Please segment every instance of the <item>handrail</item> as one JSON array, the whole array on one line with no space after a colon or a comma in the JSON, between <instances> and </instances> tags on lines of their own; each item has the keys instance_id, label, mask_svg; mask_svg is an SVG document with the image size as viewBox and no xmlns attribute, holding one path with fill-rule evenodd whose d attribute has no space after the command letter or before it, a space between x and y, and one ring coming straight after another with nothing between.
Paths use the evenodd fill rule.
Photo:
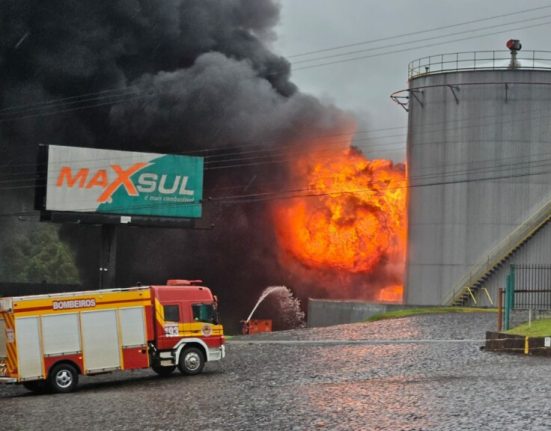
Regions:
<instances>
[{"instance_id":1,"label":"handrail","mask_svg":"<svg viewBox=\"0 0 551 431\"><path fill-rule=\"evenodd\" d=\"M489 303L493 306L494 306L494 303L489 293L487 288L482 288L481 290L485 293L487 298L488 298Z\"/></svg>"},{"instance_id":2,"label":"handrail","mask_svg":"<svg viewBox=\"0 0 551 431\"><path fill-rule=\"evenodd\" d=\"M508 255L519 247L551 219L551 199L531 215L493 248L476 264L471 269L471 271L460 279L450 294L445 299L444 304L452 305L456 300L460 298L467 289L472 287L507 258Z\"/></svg>"},{"instance_id":3,"label":"handrail","mask_svg":"<svg viewBox=\"0 0 551 431\"><path fill-rule=\"evenodd\" d=\"M494 51L479 51L461 52L433 55L414 60L408 64L408 78L412 79L417 77L446 72L476 70L503 70L512 69L551 70L551 51L538 51L530 50L518 51L514 66L511 65L511 55L510 51L505 50Z\"/></svg>"}]
</instances>

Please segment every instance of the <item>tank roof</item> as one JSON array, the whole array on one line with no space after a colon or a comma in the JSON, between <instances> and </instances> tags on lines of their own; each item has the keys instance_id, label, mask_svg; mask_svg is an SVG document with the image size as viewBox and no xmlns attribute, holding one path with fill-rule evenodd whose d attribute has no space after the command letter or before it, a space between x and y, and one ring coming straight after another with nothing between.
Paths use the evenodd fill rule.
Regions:
<instances>
[{"instance_id":1,"label":"tank roof","mask_svg":"<svg viewBox=\"0 0 551 431\"><path fill-rule=\"evenodd\" d=\"M519 51L516 55L514 68L511 64L511 52L506 50L492 51L475 51L450 53L434 55L417 59L409 63L408 68L408 79L435 74L463 71L488 70L551 70L551 51Z\"/></svg>"}]
</instances>

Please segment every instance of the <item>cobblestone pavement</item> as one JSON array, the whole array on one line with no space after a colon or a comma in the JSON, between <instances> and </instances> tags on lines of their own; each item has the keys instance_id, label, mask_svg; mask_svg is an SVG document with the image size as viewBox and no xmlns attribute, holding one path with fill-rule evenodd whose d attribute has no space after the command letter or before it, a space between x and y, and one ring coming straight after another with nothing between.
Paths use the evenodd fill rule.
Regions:
<instances>
[{"instance_id":1,"label":"cobblestone pavement","mask_svg":"<svg viewBox=\"0 0 551 431\"><path fill-rule=\"evenodd\" d=\"M208 364L203 375L184 378L177 373L163 380L149 371L121 373L82 379L78 392L65 395L35 395L18 386L0 386L0 430L185 430L522 430L551 430L551 411L548 406L551 393L551 360L544 358L516 356L482 352L477 341L449 342L453 339L474 340L483 338L485 330L495 328L495 315L482 313L423 316L370 323L302 330L235 338L228 344L228 357L221 363ZM247 340L399 340L403 339L430 340L433 342L364 344L306 344L294 341L288 344L242 343Z\"/></svg>"}]
</instances>

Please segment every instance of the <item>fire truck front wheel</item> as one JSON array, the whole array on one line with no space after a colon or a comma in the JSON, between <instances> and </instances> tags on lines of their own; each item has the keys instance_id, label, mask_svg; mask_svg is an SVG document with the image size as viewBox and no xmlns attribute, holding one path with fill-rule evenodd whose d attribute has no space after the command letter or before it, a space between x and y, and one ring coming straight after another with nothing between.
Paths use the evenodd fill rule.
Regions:
<instances>
[{"instance_id":1,"label":"fire truck front wheel","mask_svg":"<svg viewBox=\"0 0 551 431\"><path fill-rule=\"evenodd\" d=\"M188 347L183 350L180 355L178 366L181 373L185 375L195 375L201 373L203 369L205 363L204 354L199 348L195 347Z\"/></svg>"},{"instance_id":2,"label":"fire truck front wheel","mask_svg":"<svg viewBox=\"0 0 551 431\"><path fill-rule=\"evenodd\" d=\"M78 383L78 373L75 367L70 364L65 363L61 363L54 366L51 370L49 374L48 381L49 386L52 392L59 393L67 393L73 391L76 387Z\"/></svg>"}]
</instances>

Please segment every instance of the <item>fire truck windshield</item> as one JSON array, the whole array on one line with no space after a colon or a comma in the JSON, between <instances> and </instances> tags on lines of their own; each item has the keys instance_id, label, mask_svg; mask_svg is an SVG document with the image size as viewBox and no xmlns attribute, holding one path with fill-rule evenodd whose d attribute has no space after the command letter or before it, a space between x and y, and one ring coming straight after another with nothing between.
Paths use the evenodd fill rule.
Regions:
<instances>
[{"instance_id":1,"label":"fire truck windshield","mask_svg":"<svg viewBox=\"0 0 551 431\"><path fill-rule=\"evenodd\" d=\"M193 319L196 321L215 324L218 324L218 317L215 309L212 304L192 304L193 315Z\"/></svg>"}]
</instances>

